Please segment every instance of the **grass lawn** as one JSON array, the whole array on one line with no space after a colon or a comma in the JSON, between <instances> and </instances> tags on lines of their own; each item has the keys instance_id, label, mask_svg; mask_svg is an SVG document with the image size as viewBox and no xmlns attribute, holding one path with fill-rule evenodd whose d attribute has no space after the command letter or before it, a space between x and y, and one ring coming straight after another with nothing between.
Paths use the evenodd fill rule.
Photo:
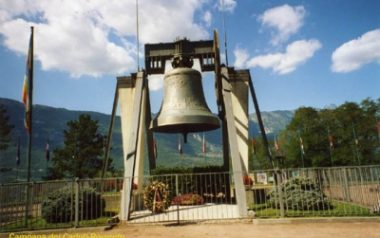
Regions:
<instances>
[{"instance_id":1,"label":"grass lawn","mask_svg":"<svg viewBox=\"0 0 380 238\"><path fill-rule=\"evenodd\" d=\"M353 204L337 201L332 201L332 208L318 211L314 210L303 210L305 211L299 210L285 209L285 217L324 217L329 216L329 217L352 216L372 216L377 215L371 213L369 209L364 207ZM255 216L261 218L273 218L280 217L280 209L273 208L266 204L253 204L249 206L249 210L255 211Z\"/></svg>"}]
</instances>

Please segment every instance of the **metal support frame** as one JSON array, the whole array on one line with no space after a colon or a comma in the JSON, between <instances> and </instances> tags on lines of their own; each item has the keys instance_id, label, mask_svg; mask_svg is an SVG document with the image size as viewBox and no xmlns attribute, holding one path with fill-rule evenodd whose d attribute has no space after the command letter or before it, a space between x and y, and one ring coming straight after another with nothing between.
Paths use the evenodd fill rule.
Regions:
<instances>
[{"instance_id":1,"label":"metal support frame","mask_svg":"<svg viewBox=\"0 0 380 238\"><path fill-rule=\"evenodd\" d=\"M105 149L105 154L102 171L101 176L102 180L103 179L107 170L108 166L109 158L109 154L111 146L112 140L112 134L115 120L116 116L116 112L119 98L119 93L118 88L119 90L119 85L117 82L116 86L112 110L111 119L107 136L106 148Z\"/></svg>"},{"instance_id":2,"label":"metal support frame","mask_svg":"<svg viewBox=\"0 0 380 238\"><path fill-rule=\"evenodd\" d=\"M150 99L148 87L148 84L146 83L145 91L146 95L145 106L146 113L145 122L145 129L146 135L147 145L149 164L149 169L151 170L156 168L156 162L154 152L153 133L150 129L149 131L149 129L151 121L151 114Z\"/></svg>"},{"instance_id":3,"label":"metal support frame","mask_svg":"<svg viewBox=\"0 0 380 238\"><path fill-rule=\"evenodd\" d=\"M149 45L145 44L145 60L146 72L140 72L133 74L130 78L134 88L134 94L132 115L130 115L130 129L125 161L125 165L122 207L122 220L129 220L132 197L133 179L135 172L136 159L139 133L141 129L145 129L147 137L147 144L149 159L149 169L155 168L155 163L153 143L153 134L149 129L151 118L148 83L146 74L158 74L164 72L165 60L173 57L176 53L181 52L190 54L195 58L199 58L201 65L202 71L215 71L215 85L219 116L222 122L224 167L228 170L230 161L232 165L234 186L235 186L236 198L240 216L244 218L247 214L246 194L242 176L246 175L247 171L243 166L241 157L239 153L238 133L235 123L236 114L233 109L233 86L230 80L234 80L237 77L243 77L248 83L258 119L261 132L268 157L273 166L273 164L267 140L249 70L243 70L235 71L234 69L221 66L218 42L218 33L214 31L214 41L203 41L191 42L185 39L172 43L165 43ZM115 93L115 98L107 146L107 153L105 159L104 170L106 170L110 146L110 142L118 97L119 84ZM238 103L244 103L248 104L248 101L238 99ZM145 117L142 121L141 115L145 111ZM244 129L249 130L248 126Z\"/></svg>"},{"instance_id":4,"label":"metal support frame","mask_svg":"<svg viewBox=\"0 0 380 238\"><path fill-rule=\"evenodd\" d=\"M270 163L271 163L273 169L275 167L274 164L271 154L271 153L264 126L262 119L261 114L259 107L258 102L254 88L252 80L249 73L249 86L251 94L252 99L254 104L256 114L258 121L259 127L261 132L262 140L263 138L263 143L265 148L265 152Z\"/></svg>"}]
</instances>

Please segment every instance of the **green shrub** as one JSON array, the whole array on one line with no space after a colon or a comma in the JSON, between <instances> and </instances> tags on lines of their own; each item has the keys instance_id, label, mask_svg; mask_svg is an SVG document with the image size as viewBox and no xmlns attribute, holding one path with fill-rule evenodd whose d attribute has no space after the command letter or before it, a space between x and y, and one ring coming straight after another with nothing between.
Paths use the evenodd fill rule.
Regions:
<instances>
[{"instance_id":1,"label":"green shrub","mask_svg":"<svg viewBox=\"0 0 380 238\"><path fill-rule=\"evenodd\" d=\"M75 195L73 189L70 187L66 187L55 191L49 194L46 199L42 203L42 216L47 222L52 223L59 223L73 221L75 214ZM100 194L96 192L93 188L89 187L84 187L80 189L79 196L79 210L78 212L80 221L81 220L95 219L101 216L101 213L105 207L105 203Z\"/></svg>"},{"instance_id":2,"label":"green shrub","mask_svg":"<svg viewBox=\"0 0 380 238\"><path fill-rule=\"evenodd\" d=\"M331 203L320 188L319 184L315 181L309 178L296 177L288 180L283 183L279 186L282 192L282 195L285 208L296 210L324 210L332 208ZM271 207L278 208L280 207L280 201L279 190L274 189L268 194L269 198L268 201Z\"/></svg>"}]
</instances>

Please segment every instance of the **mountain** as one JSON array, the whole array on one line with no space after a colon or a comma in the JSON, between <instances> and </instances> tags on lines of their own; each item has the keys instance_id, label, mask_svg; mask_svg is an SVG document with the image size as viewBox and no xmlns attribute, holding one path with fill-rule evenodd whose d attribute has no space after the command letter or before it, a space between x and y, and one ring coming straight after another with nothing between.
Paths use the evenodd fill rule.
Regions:
<instances>
[{"instance_id":1,"label":"mountain","mask_svg":"<svg viewBox=\"0 0 380 238\"><path fill-rule=\"evenodd\" d=\"M49 139L50 151L63 146L63 132L66 128L67 121L76 120L80 114L88 114L94 119L98 121L100 133L107 134L110 121L110 115L96 112L86 111L74 111L61 108L56 108L40 105L34 105L33 109L32 168L32 174L34 179L39 179L44 175L49 164L44 157L44 152L47 140ZM184 154L178 154L178 143L179 139L178 135L154 133L157 143L158 157L156 162L157 166L164 167L222 165L221 136L221 130L210 131L204 133L207 145L207 154L202 154L202 141L203 133L194 133L188 135L188 143L182 145ZM24 105L20 102L10 99L0 98L0 104L4 104L10 119L10 123L15 126L12 132L12 141L10 147L5 151L0 151L0 182L13 181L16 179L24 180L26 176L27 158L27 149L28 137L23 126L24 114ZM283 129L290 121L293 115L293 111L275 111L273 112L263 112L262 116L266 130L269 138ZM111 158L113 158L113 166L118 170L123 170L122 157L123 159L121 132L120 118L117 116L114 126L112 142ZM255 137L260 135L255 114L250 114L249 131L250 137ZM21 157L21 164L17 167L16 165L17 141L20 137ZM147 161L144 166L147 167Z\"/></svg>"}]
</instances>

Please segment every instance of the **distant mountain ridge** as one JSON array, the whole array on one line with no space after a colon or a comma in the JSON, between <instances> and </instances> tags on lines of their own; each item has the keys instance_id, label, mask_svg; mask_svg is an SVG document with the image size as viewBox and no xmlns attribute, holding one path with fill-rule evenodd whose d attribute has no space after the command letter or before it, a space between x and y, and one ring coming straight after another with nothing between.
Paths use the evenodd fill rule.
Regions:
<instances>
[{"instance_id":1,"label":"distant mountain ridge","mask_svg":"<svg viewBox=\"0 0 380 238\"><path fill-rule=\"evenodd\" d=\"M110 121L110 115L97 112L87 111L76 111L40 105L33 105L33 157L32 165L34 178L39 178L45 174L48 163L44 158L44 151L47 139L50 143L51 152L56 148L63 147L63 132L66 128L67 121L76 120L80 114L89 114L93 119L98 120L100 133L107 134ZM203 133L189 134L188 139L188 143L183 146L184 153L181 155L177 152L178 147L178 135L155 133L158 151L157 165L164 167L189 166L222 165L221 136L221 129L204 133L207 144L207 153L203 154L201 148ZM0 98L0 104L4 104L10 118L10 122L14 127L12 134L12 143L8 150L0 152L0 168L13 168L12 172L0 172L0 182L5 181L14 181L15 177L23 178L26 170L27 135L23 126L24 114L24 105L20 102L13 100L4 98ZM269 139L286 127L294 115L294 111L275 111L271 112L262 112L262 116ZM123 159L120 118L117 115L113 132L111 157L113 158L115 168L121 170L123 169L122 157ZM250 137L255 137L260 135L255 114L249 115L249 131ZM21 164L18 169L15 161L18 136L20 137L21 145Z\"/></svg>"}]
</instances>

